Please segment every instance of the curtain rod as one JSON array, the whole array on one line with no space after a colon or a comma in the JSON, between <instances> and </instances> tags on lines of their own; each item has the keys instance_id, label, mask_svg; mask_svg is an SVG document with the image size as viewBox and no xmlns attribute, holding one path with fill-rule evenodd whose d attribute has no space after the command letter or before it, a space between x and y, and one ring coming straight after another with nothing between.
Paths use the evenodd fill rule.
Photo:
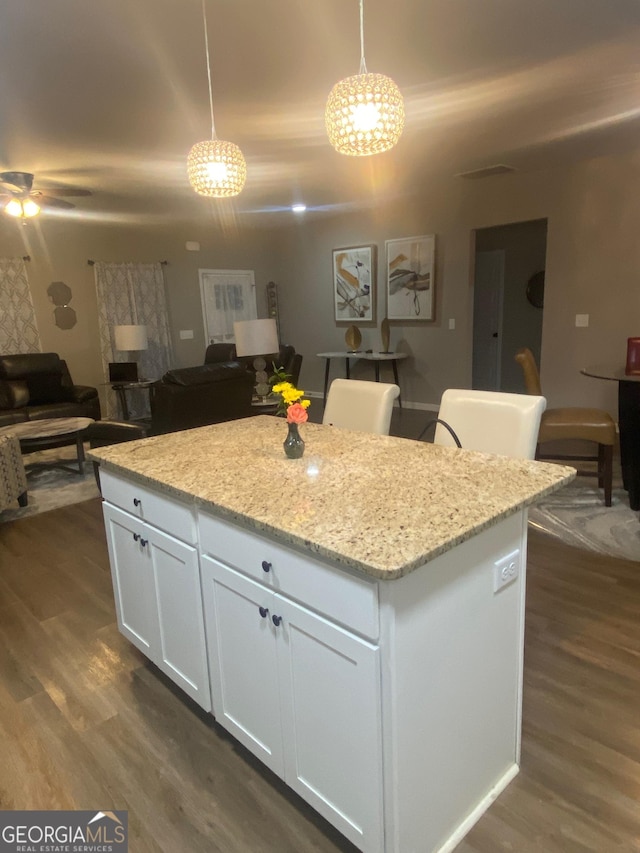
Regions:
<instances>
[{"instance_id":1,"label":"curtain rod","mask_svg":"<svg viewBox=\"0 0 640 853\"><path fill-rule=\"evenodd\" d=\"M90 259L86 262L91 266L94 266L96 262L95 260ZM159 261L160 265L168 265L168 261L166 260L161 260L163 261Z\"/></svg>"}]
</instances>

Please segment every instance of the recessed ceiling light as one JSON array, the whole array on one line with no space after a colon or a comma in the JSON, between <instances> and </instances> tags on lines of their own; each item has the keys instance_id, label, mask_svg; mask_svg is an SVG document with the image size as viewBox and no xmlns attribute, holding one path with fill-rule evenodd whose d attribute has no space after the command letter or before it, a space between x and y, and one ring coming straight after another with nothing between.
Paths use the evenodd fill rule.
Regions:
<instances>
[{"instance_id":1,"label":"recessed ceiling light","mask_svg":"<svg viewBox=\"0 0 640 853\"><path fill-rule=\"evenodd\" d=\"M294 204L291 206L291 210L295 213L301 213L306 211L306 205L301 203L297 203L299 204Z\"/></svg>"}]
</instances>

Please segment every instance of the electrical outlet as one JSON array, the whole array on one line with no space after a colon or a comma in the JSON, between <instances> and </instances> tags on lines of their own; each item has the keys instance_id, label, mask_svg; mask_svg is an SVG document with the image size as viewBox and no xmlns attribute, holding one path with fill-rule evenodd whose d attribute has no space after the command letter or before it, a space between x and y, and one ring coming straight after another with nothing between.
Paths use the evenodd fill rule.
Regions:
<instances>
[{"instance_id":1,"label":"electrical outlet","mask_svg":"<svg viewBox=\"0 0 640 853\"><path fill-rule=\"evenodd\" d=\"M448 322L448 326L449 330L455 330L456 324L455 318L450 318Z\"/></svg>"},{"instance_id":2,"label":"electrical outlet","mask_svg":"<svg viewBox=\"0 0 640 853\"><path fill-rule=\"evenodd\" d=\"M589 314L576 314L575 319L575 327L589 327Z\"/></svg>"},{"instance_id":3,"label":"electrical outlet","mask_svg":"<svg viewBox=\"0 0 640 853\"><path fill-rule=\"evenodd\" d=\"M179 334L180 340L190 340L194 338L194 335L193 330L180 330Z\"/></svg>"},{"instance_id":4,"label":"electrical outlet","mask_svg":"<svg viewBox=\"0 0 640 853\"><path fill-rule=\"evenodd\" d=\"M494 563L494 578L493 591L496 593L517 579L520 571L520 550L517 549Z\"/></svg>"}]
</instances>

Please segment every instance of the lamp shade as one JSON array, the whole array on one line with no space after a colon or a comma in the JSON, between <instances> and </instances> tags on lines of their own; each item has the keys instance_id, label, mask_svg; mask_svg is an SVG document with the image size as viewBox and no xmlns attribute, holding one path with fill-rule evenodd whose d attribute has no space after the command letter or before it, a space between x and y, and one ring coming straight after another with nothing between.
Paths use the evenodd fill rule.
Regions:
<instances>
[{"instance_id":1,"label":"lamp shade","mask_svg":"<svg viewBox=\"0 0 640 853\"><path fill-rule=\"evenodd\" d=\"M146 350L148 346L147 337L147 329L145 325L120 325L114 327L115 348L119 351L133 351Z\"/></svg>"},{"instance_id":2,"label":"lamp shade","mask_svg":"<svg viewBox=\"0 0 640 853\"><path fill-rule=\"evenodd\" d=\"M264 355L278 352L279 348L276 321L272 319L258 319L256 320L240 321L234 322L234 329L236 352L238 357Z\"/></svg>"}]
</instances>

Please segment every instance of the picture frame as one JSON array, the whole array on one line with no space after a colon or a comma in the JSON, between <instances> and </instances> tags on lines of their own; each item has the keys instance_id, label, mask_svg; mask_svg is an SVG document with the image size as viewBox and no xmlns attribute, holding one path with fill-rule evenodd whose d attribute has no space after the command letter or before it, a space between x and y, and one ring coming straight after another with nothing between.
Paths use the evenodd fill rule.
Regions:
<instances>
[{"instance_id":1,"label":"picture frame","mask_svg":"<svg viewBox=\"0 0 640 853\"><path fill-rule=\"evenodd\" d=\"M369 245L345 247L333 249L332 256L334 307L335 323L363 323L375 321L375 304L377 275L376 262L376 245Z\"/></svg>"},{"instance_id":2,"label":"picture frame","mask_svg":"<svg viewBox=\"0 0 640 853\"><path fill-rule=\"evenodd\" d=\"M390 321L432 321L435 317L435 234L412 237L399 238L386 241L386 290L387 316Z\"/></svg>"}]
</instances>

